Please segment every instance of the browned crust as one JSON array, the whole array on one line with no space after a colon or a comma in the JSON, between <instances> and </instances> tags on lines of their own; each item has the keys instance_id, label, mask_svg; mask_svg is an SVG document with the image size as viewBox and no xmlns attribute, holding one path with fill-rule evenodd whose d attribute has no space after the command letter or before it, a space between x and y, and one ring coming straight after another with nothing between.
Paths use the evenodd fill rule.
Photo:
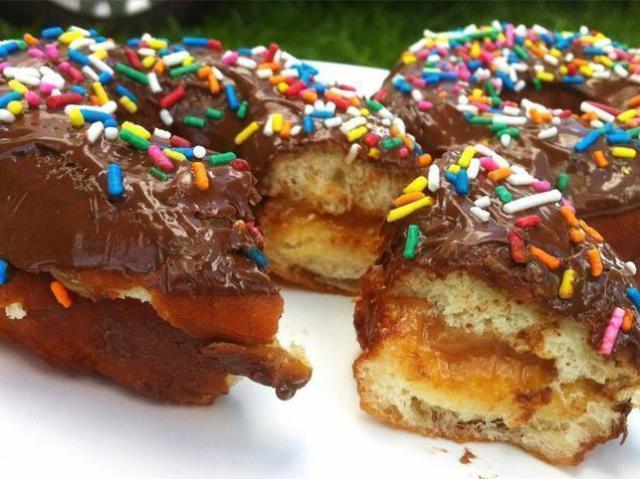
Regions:
<instances>
[{"instance_id":1,"label":"browned crust","mask_svg":"<svg viewBox=\"0 0 640 479\"><path fill-rule=\"evenodd\" d=\"M275 260L271 260L268 268L269 272L274 274L282 280L295 286L299 286L314 291L325 293L330 293L350 296L357 295L358 285L345 282L339 286L337 282L327 283L327 279L313 274L300 268L287 266Z\"/></svg>"}]
</instances>

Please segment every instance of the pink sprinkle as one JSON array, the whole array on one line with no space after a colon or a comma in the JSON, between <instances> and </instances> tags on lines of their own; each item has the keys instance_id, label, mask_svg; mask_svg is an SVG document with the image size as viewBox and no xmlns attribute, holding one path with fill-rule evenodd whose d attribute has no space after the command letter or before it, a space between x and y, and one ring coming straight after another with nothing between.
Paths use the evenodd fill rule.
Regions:
<instances>
[{"instance_id":1,"label":"pink sprinkle","mask_svg":"<svg viewBox=\"0 0 640 479\"><path fill-rule=\"evenodd\" d=\"M45 58L45 53L39 49L35 48L30 48L27 52L28 55L35 58L39 58L40 59Z\"/></svg>"},{"instance_id":2,"label":"pink sprinkle","mask_svg":"<svg viewBox=\"0 0 640 479\"><path fill-rule=\"evenodd\" d=\"M234 65L237 61L240 55L236 52L228 52L227 54L223 55L222 60L223 64L230 66L230 65Z\"/></svg>"},{"instance_id":3,"label":"pink sprinkle","mask_svg":"<svg viewBox=\"0 0 640 479\"><path fill-rule=\"evenodd\" d=\"M456 84L452 87L452 93L454 94L458 94L462 92L462 87L460 85Z\"/></svg>"},{"instance_id":4,"label":"pink sprinkle","mask_svg":"<svg viewBox=\"0 0 640 479\"><path fill-rule=\"evenodd\" d=\"M571 201L563 197L561 201L563 205L569 208L575 213L576 211Z\"/></svg>"},{"instance_id":5,"label":"pink sprinkle","mask_svg":"<svg viewBox=\"0 0 640 479\"><path fill-rule=\"evenodd\" d=\"M40 91L44 94L48 95L56 88L55 85L51 84L52 83L41 82L39 86Z\"/></svg>"},{"instance_id":6,"label":"pink sprinkle","mask_svg":"<svg viewBox=\"0 0 640 479\"><path fill-rule=\"evenodd\" d=\"M0 73L3 73L5 68L9 67L11 65L10 62L6 61L2 62L0 62Z\"/></svg>"},{"instance_id":7,"label":"pink sprinkle","mask_svg":"<svg viewBox=\"0 0 640 479\"><path fill-rule=\"evenodd\" d=\"M480 160L480 164L483 169L487 171L493 171L498 169L498 166L496 162L490 157L481 157Z\"/></svg>"},{"instance_id":8,"label":"pink sprinkle","mask_svg":"<svg viewBox=\"0 0 640 479\"><path fill-rule=\"evenodd\" d=\"M506 37L507 45L511 48L514 44L514 29L512 24L509 24L506 29Z\"/></svg>"},{"instance_id":9,"label":"pink sprinkle","mask_svg":"<svg viewBox=\"0 0 640 479\"><path fill-rule=\"evenodd\" d=\"M38 107L41 103L41 99L39 95L33 91L27 91L24 96L26 100L30 107L34 108Z\"/></svg>"},{"instance_id":10,"label":"pink sprinkle","mask_svg":"<svg viewBox=\"0 0 640 479\"><path fill-rule=\"evenodd\" d=\"M403 146L398 151L399 156L403 158L408 157L406 156L410 153L409 152L408 148Z\"/></svg>"},{"instance_id":11,"label":"pink sprinkle","mask_svg":"<svg viewBox=\"0 0 640 479\"><path fill-rule=\"evenodd\" d=\"M175 167L169 158L165 156L161 149L156 145L152 145L148 148L148 152L152 159L155 165L165 171L172 171Z\"/></svg>"},{"instance_id":12,"label":"pink sprinkle","mask_svg":"<svg viewBox=\"0 0 640 479\"><path fill-rule=\"evenodd\" d=\"M601 355L608 356L612 353L619 331L623 321L625 312L622 308L616 307L613 312L606 328L600 345L598 350Z\"/></svg>"},{"instance_id":13,"label":"pink sprinkle","mask_svg":"<svg viewBox=\"0 0 640 479\"><path fill-rule=\"evenodd\" d=\"M467 81L468 81L471 75L470 71L469 70L465 64L457 64L455 68L455 72L460 80Z\"/></svg>"},{"instance_id":14,"label":"pink sprinkle","mask_svg":"<svg viewBox=\"0 0 640 479\"><path fill-rule=\"evenodd\" d=\"M62 61L58 66L59 70L63 72L67 73L71 67L70 63L66 61Z\"/></svg>"},{"instance_id":15,"label":"pink sprinkle","mask_svg":"<svg viewBox=\"0 0 640 479\"><path fill-rule=\"evenodd\" d=\"M413 85L420 88L424 88L426 85L426 81L423 79L421 78L417 78L412 81L412 83Z\"/></svg>"},{"instance_id":16,"label":"pink sprinkle","mask_svg":"<svg viewBox=\"0 0 640 479\"><path fill-rule=\"evenodd\" d=\"M544 181L538 180L531 184L535 191L542 192L550 190L551 186L549 182L545 180Z\"/></svg>"},{"instance_id":17,"label":"pink sprinkle","mask_svg":"<svg viewBox=\"0 0 640 479\"><path fill-rule=\"evenodd\" d=\"M490 65L493 61L493 57L490 53L485 50L483 50L480 55L480 57L485 64Z\"/></svg>"},{"instance_id":18,"label":"pink sprinkle","mask_svg":"<svg viewBox=\"0 0 640 479\"><path fill-rule=\"evenodd\" d=\"M426 100L422 100L418 102L418 110L422 111L426 111L430 110L433 106L434 105L430 102Z\"/></svg>"},{"instance_id":19,"label":"pink sprinkle","mask_svg":"<svg viewBox=\"0 0 640 479\"><path fill-rule=\"evenodd\" d=\"M477 107L480 112L485 112L489 110L491 106L485 103L477 102L471 102L471 104Z\"/></svg>"},{"instance_id":20,"label":"pink sprinkle","mask_svg":"<svg viewBox=\"0 0 640 479\"><path fill-rule=\"evenodd\" d=\"M55 44L47 44L45 47L47 55L52 59L58 59L59 57L59 51Z\"/></svg>"},{"instance_id":21,"label":"pink sprinkle","mask_svg":"<svg viewBox=\"0 0 640 479\"><path fill-rule=\"evenodd\" d=\"M429 50L425 49L421 49L423 50L418 51L416 55L416 58L420 60L422 60L426 58L429 54Z\"/></svg>"}]
</instances>

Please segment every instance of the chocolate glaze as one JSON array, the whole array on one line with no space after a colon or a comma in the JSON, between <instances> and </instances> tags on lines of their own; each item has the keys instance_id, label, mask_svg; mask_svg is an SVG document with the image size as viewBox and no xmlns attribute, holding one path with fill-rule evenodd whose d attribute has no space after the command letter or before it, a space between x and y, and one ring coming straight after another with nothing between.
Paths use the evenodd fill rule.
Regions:
<instances>
[{"instance_id":1,"label":"chocolate glaze","mask_svg":"<svg viewBox=\"0 0 640 479\"><path fill-rule=\"evenodd\" d=\"M460 196L448 185L439 189L434 196L434 205L420 210L399 221L387 224L385 228L385 248L379 263L384 266L384 284L388 286L415 267L422 268L439 278L454 272L464 272L504 291L510 296L522 301L533 304L541 311L554 313L587 323L591 329L590 341L595 347L600 341L615 306L632 307L625 293L627 287L634 285L632 277L607 243L597 243L588 235L586 241L576 244L569 240L570 228L559 211L559 204L550 204L511 215L504 212L500 203L493 193L496 185L481 173L477 179L471 182L468 196ZM561 266L553 272L528 254L526 263L519 264L512 259L508 236L510 231L515 231L521 236L526 246L534 245L561 259ZM415 260L409 261L403 257L406 227L410 224L417 224L421 231L421 240ZM469 212L474 200L485 195L492 197L492 203L487 209L492 216L488 222L481 222ZM571 267L576 273L573 297L561 300L558 291L563 271ZM585 252L592 247L598 248L605 269L599 278L592 277ZM621 331L616 348L632 343L636 351L640 343L640 333L637 324L627 334ZM514 222L518 217L536 213L543 219L537 227L523 229L515 227ZM457 152L450 152L437 162L444 170L459 159ZM529 195L531 190L503 183L515 199Z\"/></svg>"}]
</instances>

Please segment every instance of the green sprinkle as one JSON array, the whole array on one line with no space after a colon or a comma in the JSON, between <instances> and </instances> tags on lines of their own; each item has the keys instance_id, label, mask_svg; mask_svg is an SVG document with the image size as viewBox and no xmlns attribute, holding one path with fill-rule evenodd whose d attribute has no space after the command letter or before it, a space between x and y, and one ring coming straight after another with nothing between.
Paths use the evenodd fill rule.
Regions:
<instances>
[{"instance_id":1,"label":"green sprinkle","mask_svg":"<svg viewBox=\"0 0 640 479\"><path fill-rule=\"evenodd\" d=\"M556 185L556 187L559 191L563 192L568 188L570 179L570 175L566 173L561 173L558 177Z\"/></svg>"},{"instance_id":2,"label":"green sprinkle","mask_svg":"<svg viewBox=\"0 0 640 479\"><path fill-rule=\"evenodd\" d=\"M406 240L405 247L403 253L404 258L408 260L413 260L416 256L417 249L420 236L420 232L419 228L416 224L412 224L408 226L406 234Z\"/></svg>"},{"instance_id":3,"label":"green sprinkle","mask_svg":"<svg viewBox=\"0 0 640 479\"><path fill-rule=\"evenodd\" d=\"M216 120L219 120L223 118L223 111L217 109L211 108L207 108L206 112L205 113L208 118Z\"/></svg>"},{"instance_id":4,"label":"green sprinkle","mask_svg":"<svg viewBox=\"0 0 640 479\"><path fill-rule=\"evenodd\" d=\"M537 77L532 80L533 85L535 90L541 90L542 88L542 81L538 78Z\"/></svg>"},{"instance_id":5,"label":"green sprinkle","mask_svg":"<svg viewBox=\"0 0 640 479\"><path fill-rule=\"evenodd\" d=\"M516 54L519 57L524 60L528 60L529 56L528 52L522 47L521 46L516 44L515 46L514 44L513 50Z\"/></svg>"},{"instance_id":6,"label":"green sprinkle","mask_svg":"<svg viewBox=\"0 0 640 479\"><path fill-rule=\"evenodd\" d=\"M224 153L221 153L209 155L208 162L214 166L218 166L225 165L229 163L233 160L237 158L236 154L233 152L228 152Z\"/></svg>"},{"instance_id":7,"label":"green sprinkle","mask_svg":"<svg viewBox=\"0 0 640 479\"><path fill-rule=\"evenodd\" d=\"M382 148L386 150L390 150L399 147L404 144L403 140L402 139L397 137L392 137L394 138L388 138L382 141Z\"/></svg>"},{"instance_id":8,"label":"green sprinkle","mask_svg":"<svg viewBox=\"0 0 640 479\"><path fill-rule=\"evenodd\" d=\"M188 126L200 128L204 128L206 125L206 120L203 118L195 116L187 115L183 117L183 123Z\"/></svg>"},{"instance_id":9,"label":"green sprinkle","mask_svg":"<svg viewBox=\"0 0 640 479\"><path fill-rule=\"evenodd\" d=\"M193 65L184 66L172 69L169 72L169 76L173 78L185 75L191 73L196 72L202 66L199 64L191 64Z\"/></svg>"},{"instance_id":10,"label":"green sprinkle","mask_svg":"<svg viewBox=\"0 0 640 479\"><path fill-rule=\"evenodd\" d=\"M491 97L492 107L496 108L500 106L502 102L501 98L499 96L495 95Z\"/></svg>"},{"instance_id":11,"label":"green sprinkle","mask_svg":"<svg viewBox=\"0 0 640 479\"><path fill-rule=\"evenodd\" d=\"M161 181L166 181L169 179L169 175L158 168L154 166L149 168L149 173L153 176Z\"/></svg>"},{"instance_id":12,"label":"green sprinkle","mask_svg":"<svg viewBox=\"0 0 640 479\"><path fill-rule=\"evenodd\" d=\"M20 39L19 39L15 41L17 44L19 49L23 51L27 49L28 47L27 43L24 40Z\"/></svg>"},{"instance_id":13,"label":"green sprinkle","mask_svg":"<svg viewBox=\"0 0 640 479\"><path fill-rule=\"evenodd\" d=\"M520 129L518 128L505 128L503 129L502 129L497 132L498 136L502 136L502 135L506 134L512 137L512 138L516 138L520 136Z\"/></svg>"},{"instance_id":14,"label":"green sprinkle","mask_svg":"<svg viewBox=\"0 0 640 479\"><path fill-rule=\"evenodd\" d=\"M627 133L633 138L637 138L640 133L640 127L637 127L627 130Z\"/></svg>"},{"instance_id":15,"label":"green sprinkle","mask_svg":"<svg viewBox=\"0 0 640 479\"><path fill-rule=\"evenodd\" d=\"M495 96L496 94L495 88L492 82L490 81L488 81L484 83L485 90L486 90L489 96Z\"/></svg>"},{"instance_id":16,"label":"green sprinkle","mask_svg":"<svg viewBox=\"0 0 640 479\"><path fill-rule=\"evenodd\" d=\"M375 112L377 112L383 108L383 105L380 103L376 101L369 99L367 99L366 102L367 106Z\"/></svg>"},{"instance_id":17,"label":"green sprinkle","mask_svg":"<svg viewBox=\"0 0 640 479\"><path fill-rule=\"evenodd\" d=\"M468 121L472 124L481 125L487 125L492 124L492 118L490 117L475 115L477 116L474 116L470 117Z\"/></svg>"},{"instance_id":18,"label":"green sprinkle","mask_svg":"<svg viewBox=\"0 0 640 479\"><path fill-rule=\"evenodd\" d=\"M143 138L135 134L128 130L121 129L119 135L122 140L128 143L135 148L143 151L147 151L150 145L150 142Z\"/></svg>"},{"instance_id":19,"label":"green sprinkle","mask_svg":"<svg viewBox=\"0 0 640 479\"><path fill-rule=\"evenodd\" d=\"M506 187L502 185L501 185L497 187L496 186L495 192L498 197L502 203L508 203L512 201L513 199L512 195Z\"/></svg>"},{"instance_id":20,"label":"green sprinkle","mask_svg":"<svg viewBox=\"0 0 640 479\"><path fill-rule=\"evenodd\" d=\"M249 107L248 101L244 100L246 101L242 101L236 113L238 118L243 120L246 116L248 111L248 105Z\"/></svg>"},{"instance_id":21,"label":"green sprinkle","mask_svg":"<svg viewBox=\"0 0 640 479\"><path fill-rule=\"evenodd\" d=\"M495 123L490 127L491 131L496 133L506 129L508 128L508 125L506 123L500 122L499 123Z\"/></svg>"},{"instance_id":22,"label":"green sprinkle","mask_svg":"<svg viewBox=\"0 0 640 479\"><path fill-rule=\"evenodd\" d=\"M121 63L116 63L114 67L116 71L137 82L148 86L149 81L147 76L143 73L135 69Z\"/></svg>"}]
</instances>

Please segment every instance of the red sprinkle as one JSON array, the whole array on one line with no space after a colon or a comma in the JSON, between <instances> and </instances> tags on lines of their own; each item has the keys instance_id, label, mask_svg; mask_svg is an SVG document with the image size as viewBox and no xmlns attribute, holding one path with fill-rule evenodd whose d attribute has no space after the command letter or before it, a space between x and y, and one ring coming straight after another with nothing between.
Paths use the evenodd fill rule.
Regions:
<instances>
[{"instance_id":1,"label":"red sprinkle","mask_svg":"<svg viewBox=\"0 0 640 479\"><path fill-rule=\"evenodd\" d=\"M286 96L292 96L296 95L306 88L306 84L304 82L300 81L296 81L289 86L285 92Z\"/></svg>"},{"instance_id":2,"label":"red sprinkle","mask_svg":"<svg viewBox=\"0 0 640 479\"><path fill-rule=\"evenodd\" d=\"M223 49L223 45L221 41L219 40L213 39L209 39L208 42L208 47L216 51L222 51Z\"/></svg>"},{"instance_id":3,"label":"red sprinkle","mask_svg":"<svg viewBox=\"0 0 640 479\"><path fill-rule=\"evenodd\" d=\"M375 147L379 142L380 141L380 137L374 133L368 133L365 138L364 140L365 144L371 148Z\"/></svg>"},{"instance_id":4,"label":"red sprinkle","mask_svg":"<svg viewBox=\"0 0 640 479\"><path fill-rule=\"evenodd\" d=\"M515 226L522 228L529 228L534 227L540 224L541 219L538 215L534 214L533 215L529 215L521 217L514 222Z\"/></svg>"},{"instance_id":5,"label":"red sprinkle","mask_svg":"<svg viewBox=\"0 0 640 479\"><path fill-rule=\"evenodd\" d=\"M260 244L264 244L264 238L262 234L253 222L246 222L246 226L248 230L256 239Z\"/></svg>"},{"instance_id":6,"label":"red sprinkle","mask_svg":"<svg viewBox=\"0 0 640 479\"><path fill-rule=\"evenodd\" d=\"M132 67L138 70L142 70L142 65L139 59L137 53L132 50L128 48L126 49L125 50L125 54L129 62Z\"/></svg>"},{"instance_id":7,"label":"red sprinkle","mask_svg":"<svg viewBox=\"0 0 640 479\"><path fill-rule=\"evenodd\" d=\"M63 107L69 104L83 103L83 96L77 93L68 93L47 97L47 108L53 109Z\"/></svg>"},{"instance_id":8,"label":"red sprinkle","mask_svg":"<svg viewBox=\"0 0 640 479\"><path fill-rule=\"evenodd\" d=\"M268 49L265 53L264 57L264 61L268 63L273 61L273 59L275 55L279 48L278 44L274 43L271 43Z\"/></svg>"},{"instance_id":9,"label":"red sprinkle","mask_svg":"<svg viewBox=\"0 0 640 479\"><path fill-rule=\"evenodd\" d=\"M188 140L184 138L177 135L173 135L170 140L170 145L174 147L190 147L192 143Z\"/></svg>"},{"instance_id":10,"label":"red sprinkle","mask_svg":"<svg viewBox=\"0 0 640 479\"><path fill-rule=\"evenodd\" d=\"M374 100L378 102L384 101L385 97L386 98L388 91L387 89L383 88L376 92L374 96Z\"/></svg>"},{"instance_id":11,"label":"red sprinkle","mask_svg":"<svg viewBox=\"0 0 640 479\"><path fill-rule=\"evenodd\" d=\"M526 252L524 246L524 242L522 238L514 231L509 231L508 238L510 245L511 256L514 262L519 263L526 263Z\"/></svg>"},{"instance_id":12,"label":"red sprinkle","mask_svg":"<svg viewBox=\"0 0 640 479\"><path fill-rule=\"evenodd\" d=\"M232 161L231 161L230 165L237 170L247 171L250 169L248 164L245 160L237 159Z\"/></svg>"},{"instance_id":13,"label":"red sprinkle","mask_svg":"<svg viewBox=\"0 0 640 479\"><path fill-rule=\"evenodd\" d=\"M162 108L168 108L172 106L185 97L186 92L185 88L181 85L160 99L159 103Z\"/></svg>"}]
</instances>

